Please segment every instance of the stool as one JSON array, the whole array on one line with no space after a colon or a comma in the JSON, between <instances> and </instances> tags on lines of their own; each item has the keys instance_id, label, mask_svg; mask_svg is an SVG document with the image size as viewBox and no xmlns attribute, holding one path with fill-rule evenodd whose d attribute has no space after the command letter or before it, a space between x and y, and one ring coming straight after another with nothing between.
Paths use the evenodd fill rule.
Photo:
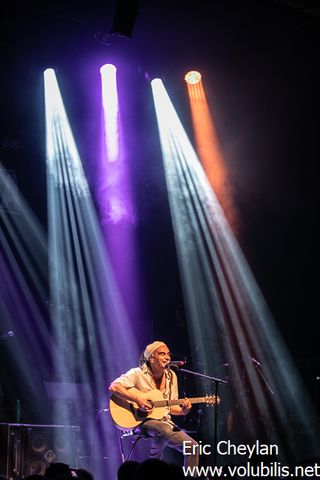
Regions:
<instances>
[{"instance_id":1,"label":"stool","mask_svg":"<svg viewBox=\"0 0 320 480\"><path fill-rule=\"evenodd\" d=\"M121 459L122 463L123 463L128 460L129 460L138 442L142 439L146 439L151 438L150 436L137 432L133 430L128 430L122 431L118 430L118 436ZM123 438L124 439L129 437L133 439L134 439L127 455L125 455L123 442Z\"/></svg>"}]
</instances>

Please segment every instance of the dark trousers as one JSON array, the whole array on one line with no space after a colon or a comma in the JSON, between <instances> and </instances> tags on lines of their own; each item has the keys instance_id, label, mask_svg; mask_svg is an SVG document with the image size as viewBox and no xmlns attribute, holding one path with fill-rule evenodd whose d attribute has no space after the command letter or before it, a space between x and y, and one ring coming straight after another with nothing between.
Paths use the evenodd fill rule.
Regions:
<instances>
[{"instance_id":1,"label":"dark trousers","mask_svg":"<svg viewBox=\"0 0 320 480\"><path fill-rule=\"evenodd\" d=\"M152 440L150 452L150 458L157 458L161 459L163 454L164 448L167 446L183 453L183 448L184 442L188 442L188 449L185 450L191 453L190 454L184 455L184 466L197 466L199 461L198 448L191 448L198 446L198 443L185 432L177 427L160 420L155 420L151 419L146 421L139 427L139 431L143 434L152 437ZM192 453L193 449L195 453Z\"/></svg>"}]
</instances>

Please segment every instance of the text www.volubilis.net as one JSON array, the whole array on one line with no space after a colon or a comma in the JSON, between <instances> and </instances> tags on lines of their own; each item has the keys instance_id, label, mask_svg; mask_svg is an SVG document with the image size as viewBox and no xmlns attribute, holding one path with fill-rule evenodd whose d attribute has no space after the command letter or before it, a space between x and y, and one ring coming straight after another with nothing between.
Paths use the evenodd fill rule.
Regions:
<instances>
[{"instance_id":1,"label":"text www.volubilis.net","mask_svg":"<svg viewBox=\"0 0 320 480\"><path fill-rule=\"evenodd\" d=\"M281 478L289 477L294 478L309 478L312 476L320 479L320 464L315 463L314 465L290 467L286 465L282 465L281 462L275 462L268 464L263 463L252 465L248 461L246 465L204 466L183 467L183 472L186 477L195 478L220 478L218 477L225 478L227 477L232 478Z\"/></svg>"}]
</instances>

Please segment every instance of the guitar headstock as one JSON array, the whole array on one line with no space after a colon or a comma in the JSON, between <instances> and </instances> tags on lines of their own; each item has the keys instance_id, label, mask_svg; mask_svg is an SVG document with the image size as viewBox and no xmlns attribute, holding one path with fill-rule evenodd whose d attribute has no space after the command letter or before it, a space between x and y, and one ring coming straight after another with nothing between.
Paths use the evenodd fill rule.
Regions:
<instances>
[{"instance_id":1,"label":"guitar headstock","mask_svg":"<svg viewBox=\"0 0 320 480\"><path fill-rule=\"evenodd\" d=\"M221 401L221 398L219 396L211 395L207 395L204 397L204 401L207 406L210 406L219 405Z\"/></svg>"}]
</instances>

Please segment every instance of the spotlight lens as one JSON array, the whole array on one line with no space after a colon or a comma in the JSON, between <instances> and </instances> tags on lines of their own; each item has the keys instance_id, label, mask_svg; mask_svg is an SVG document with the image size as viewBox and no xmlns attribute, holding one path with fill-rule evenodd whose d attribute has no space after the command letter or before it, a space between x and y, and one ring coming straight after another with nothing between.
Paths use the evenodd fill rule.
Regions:
<instances>
[{"instance_id":1,"label":"spotlight lens","mask_svg":"<svg viewBox=\"0 0 320 480\"><path fill-rule=\"evenodd\" d=\"M190 84L195 84L199 82L200 82L201 78L201 74L197 71L189 71L184 77L186 82Z\"/></svg>"},{"instance_id":2,"label":"spotlight lens","mask_svg":"<svg viewBox=\"0 0 320 480\"><path fill-rule=\"evenodd\" d=\"M109 73L114 73L118 70L117 69L113 64L105 64L100 68L100 72L103 73L105 72L106 74Z\"/></svg>"}]
</instances>

